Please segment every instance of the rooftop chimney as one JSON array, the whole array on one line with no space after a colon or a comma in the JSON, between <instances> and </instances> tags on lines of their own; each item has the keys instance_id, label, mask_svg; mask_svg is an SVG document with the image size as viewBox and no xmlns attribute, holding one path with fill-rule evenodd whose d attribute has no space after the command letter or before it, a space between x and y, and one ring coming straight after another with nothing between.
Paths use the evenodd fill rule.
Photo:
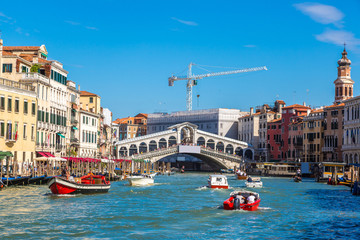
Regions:
<instances>
[{"instance_id":1,"label":"rooftop chimney","mask_svg":"<svg viewBox=\"0 0 360 240\"><path fill-rule=\"evenodd\" d=\"M250 109L250 115L253 115L254 111L254 108L252 106Z\"/></svg>"}]
</instances>

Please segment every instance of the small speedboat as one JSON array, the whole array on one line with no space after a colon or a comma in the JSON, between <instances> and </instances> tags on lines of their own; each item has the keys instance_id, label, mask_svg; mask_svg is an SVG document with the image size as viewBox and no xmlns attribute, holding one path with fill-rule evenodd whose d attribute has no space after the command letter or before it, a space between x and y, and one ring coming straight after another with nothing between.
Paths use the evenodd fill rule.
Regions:
<instances>
[{"instance_id":1,"label":"small speedboat","mask_svg":"<svg viewBox=\"0 0 360 240\"><path fill-rule=\"evenodd\" d=\"M235 191L231 193L230 194L230 198L224 201L223 206L225 210L240 210L240 209L248 211L256 211L258 208L261 200L259 194L255 192L247 191Z\"/></svg>"},{"instance_id":2,"label":"small speedboat","mask_svg":"<svg viewBox=\"0 0 360 240\"><path fill-rule=\"evenodd\" d=\"M302 178L300 176L296 176L293 178L294 182L302 182Z\"/></svg>"},{"instance_id":3,"label":"small speedboat","mask_svg":"<svg viewBox=\"0 0 360 240\"><path fill-rule=\"evenodd\" d=\"M154 178L156 174L155 172L154 174L145 175L147 174L135 175L129 176L125 179L128 180L130 185L133 186L143 186L150 185L154 184Z\"/></svg>"},{"instance_id":4,"label":"small speedboat","mask_svg":"<svg viewBox=\"0 0 360 240\"><path fill-rule=\"evenodd\" d=\"M261 178L259 177L249 177L245 183L246 185L246 187L251 188L261 188L263 187L263 183L261 182Z\"/></svg>"},{"instance_id":5,"label":"small speedboat","mask_svg":"<svg viewBox=\"0 0 360 240\"><path fill-rule=\"evenodd\" d=\"M211 188L217 188L228 189L228 184L227 177L223 175L210 175L208 181L208 187Z\"/></svg>"},{"instance_id":6,"label":"small speedboat","mask_svg":"<svg viewBox=\"0 0 360 240\"><path fill-rule=\"evenodd\" d=\"M110 187L110 182L105 180L107 179L103 175L97 175L89 174L79 178L73 178L71 177L68 179L64 177L54 177L49 181L48 185L50 189L53 194L80 194L105 193L109 191Z\"/></svg>"}]
</instances>

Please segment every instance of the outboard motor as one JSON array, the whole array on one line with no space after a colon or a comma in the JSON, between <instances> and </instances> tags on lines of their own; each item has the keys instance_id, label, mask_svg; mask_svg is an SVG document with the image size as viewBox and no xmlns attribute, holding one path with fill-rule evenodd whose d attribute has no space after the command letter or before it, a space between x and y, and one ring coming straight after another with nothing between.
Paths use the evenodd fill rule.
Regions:
<instances>
[{"instance_id":1,"label":"outboard motor","mask_svg":"<svg viewBox=\"0 0 360 240\"><path fill-rule=\"evenodd\" d=\"M233 203L234 209L235 210L239 210L240 208L240 199L236 197L234 199L234 205Z\"/></svg>"}]
</instances>

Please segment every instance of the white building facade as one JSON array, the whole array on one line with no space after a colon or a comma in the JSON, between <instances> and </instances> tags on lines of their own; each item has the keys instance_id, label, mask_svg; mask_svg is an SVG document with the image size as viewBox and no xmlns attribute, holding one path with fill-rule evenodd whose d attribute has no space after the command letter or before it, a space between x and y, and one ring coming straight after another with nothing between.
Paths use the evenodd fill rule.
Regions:
<instances>
[{"instance_id":1,"label":"white building facade","mask_svg":"<svg viewBox=\"0 0 360 240\"><path fill-rule=\"evenodd\" d=\"M156 113L148 115L147 126L147 134L150 134L166 130L170 126L185 122L189 122L197 125L199 130L200 130L216 134L221 136L228 137L234 139L238 139L238 119L249 113L236 109L228 109L221 108L217 109L198 110L190 111L184 111L174 112L169 114L165 113Z\"/></svg>"},{"instance_id":2,"label":"white building facade","mask_svg":"<svg viewBox=\"0 0 360 240\"><path fill-rule=\"evenodd\" d=\"M81 109L79 112L80 122L80 126L79 130L80 134L80 139L79 152L78 157L89 158L97 158L99 149L98 148L99 143L98 142L98 137L99 119L97 114Z\"/></svg>"}]
</instances>

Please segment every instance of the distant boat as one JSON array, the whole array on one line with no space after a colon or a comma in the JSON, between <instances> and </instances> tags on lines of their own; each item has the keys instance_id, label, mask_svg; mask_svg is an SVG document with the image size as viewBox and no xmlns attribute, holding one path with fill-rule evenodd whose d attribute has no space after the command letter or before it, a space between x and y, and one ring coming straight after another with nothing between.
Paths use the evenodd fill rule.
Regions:
<instances>
[{"instance_id":1,"label":"distant boat","mask_svg":"<svg viewBox=\"0 0 360 240\"><path fill-rule=\"evenodd\" d=\"M299 176L296 176L293 178L294 182L301 182L302 180L303 179Z\"/></svg>"},{"instance_id":2,"label":"distant boat","mask_svg":"<svg viewBox=\"0 0 360 240\"><path fill-rule=\"evenodd\" d=\"M261 182L261 178L259 177L249 177L247 181L245 182L246 186L246 187L251 188L261 188L263 187L263 183Z\"/></svg>"},{"instance_id":3,"label":"distant boat","mask_svg":"<svg viewBox=\"0 0 360 240\"><path fill-rule=\"evenodd\" d=\"M150 185L154 184L154 178L156 174L157 173L152 173L154 174L146 175L147 174L137 175L129 176L125 179L128 180L130 185L133 186L143 186Z\"/></svg>"},{"instance_id":4,"label":"distant boat","mask_svg":"<svg viewBox=\"0 0 360 240\"><path fill-rule=\"evenodd\" d=\"M89 174L79 178L74 178L73 181L67 179L63 177L53 177L50 181L48 185L50 189L53 194L84 194L101 193L105 193L109 191L110 187L110 182L106 181L105 177L100 175L95 175Z\"/></svg>"},{"instance_id":5,"label":"distant boat","mask_svg":"<svg viewBox=\"0 0 360 240\"><path fill-rule=\"evenodd\" d=\"M211 188L217 188L228 189L228 184L227 177L223 175L210 175L208 181L208 187Z\"/></svg>"}]
</instances>

